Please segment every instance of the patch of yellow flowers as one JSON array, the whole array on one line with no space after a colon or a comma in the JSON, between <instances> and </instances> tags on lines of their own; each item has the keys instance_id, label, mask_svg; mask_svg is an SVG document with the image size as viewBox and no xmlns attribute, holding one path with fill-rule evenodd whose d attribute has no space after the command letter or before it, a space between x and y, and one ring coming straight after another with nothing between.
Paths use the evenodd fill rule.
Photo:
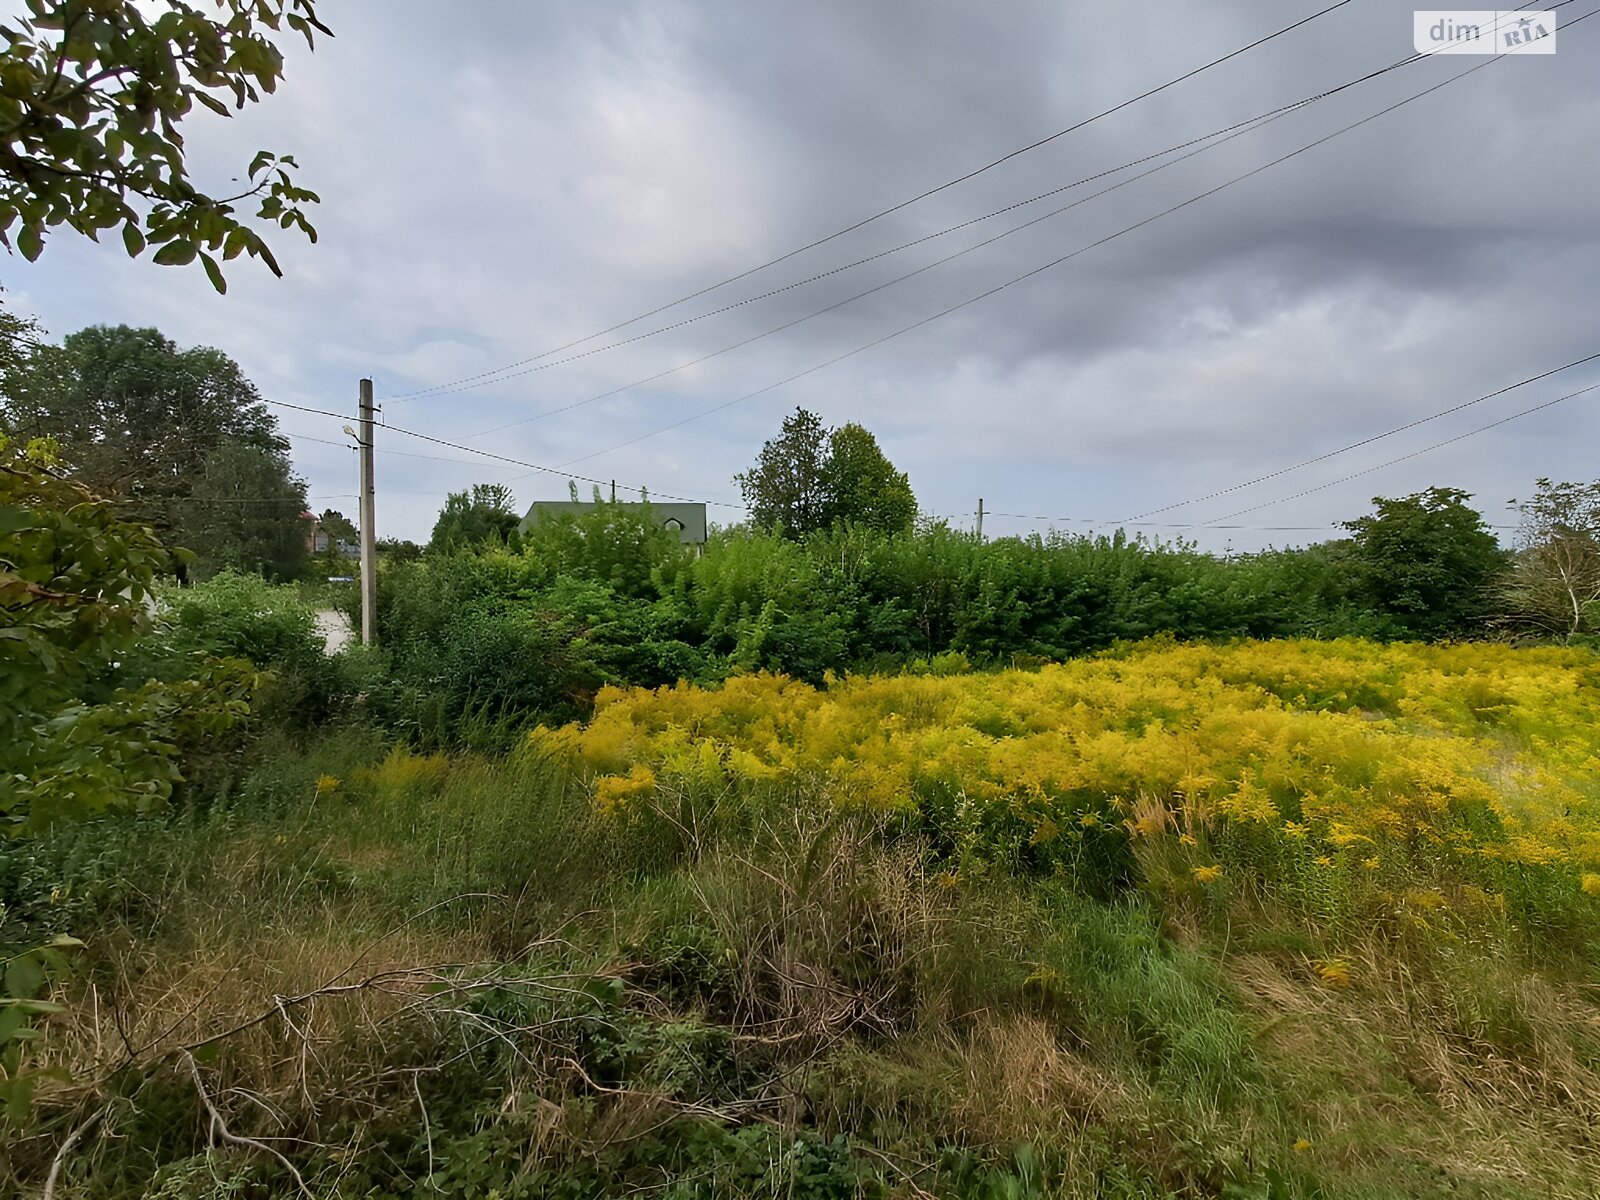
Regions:
<instances>
[{"instance_id":1,"label":"patch of yellow flowers","mask_svg":"<svg viewBox=\"0 0 1600 1200\"><path fill-rule=\"evenodd\" d=\"M593 777L596 800L608 812L623 809L667 779L736 787L803 776L827 781L840 802L891 807L914 805L936 791L978 805L1002 806L1031 825L1035 842L1104 821L1120 822L1129 838L1194 840L1230 828L1283 840L1318 863L1376 871L1391 848L1572 870L1583 892L1600 893L1600 827L1593 800L1600 777L1600 660L1585 650L1478 645L1383 645L1348 639L1180 645L1159 641L1042 669L956 676L851 676L818 688L770 674L735 677L719 688L604 689L589 723L533 732L536 746L575 760ZM1203 866L1195 880L1216 878Z\"/></svg>"}]
</instances>

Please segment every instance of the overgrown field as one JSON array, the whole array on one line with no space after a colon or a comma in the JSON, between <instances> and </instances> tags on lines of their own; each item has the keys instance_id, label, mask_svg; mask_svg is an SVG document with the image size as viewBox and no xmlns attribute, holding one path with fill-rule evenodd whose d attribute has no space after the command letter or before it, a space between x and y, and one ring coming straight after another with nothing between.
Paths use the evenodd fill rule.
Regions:
<instances>
[{"instance_id":1,"label":"overgrown field","mask_svg":"<svg viewBox=\"0 0 1600 1200\"><path fill-rule=\"evenodd\" d=\"M818 688L769 675L737 676L719 688L605 689L589 722L531 732L509 756L419 755L355 726L306 745L267 745L220 800L164 816L111 819L0 847L7 946L73 933L88 943L54 985L61 1011L30 1048L37 1096L5 1140L7 1186L85 1197L1020 1197L1588 1197L1600 1193L1600 796L1600 661L1590 651L1345 642L1147 643L1039 670L845 677Z\"/></svg>"}]
</instances>

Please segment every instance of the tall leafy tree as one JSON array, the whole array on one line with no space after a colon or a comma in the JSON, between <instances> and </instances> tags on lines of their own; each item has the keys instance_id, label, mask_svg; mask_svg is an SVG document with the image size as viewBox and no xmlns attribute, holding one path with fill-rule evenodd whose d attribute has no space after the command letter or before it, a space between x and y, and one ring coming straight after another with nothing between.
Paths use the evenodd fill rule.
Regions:
<instances>
[{"instance_id":1,"label":"tall leafy tree","mask_svg":"<svg viewBox=\"0 0 1600 1200\"><path fill-rule=\"evenodd\" d=\"M200 475L186 498L175 502L173 540L195 553L205 575L229 568L284 582L304 574L310 557L306 538L311 522L305 510L305 485L290 472L286 456L243 440L231 439L219 443L206 457Z\"/></svg>"},{"instance_id":2,"label":"tall leafy tree","mask_svg":"<svg viewBox=\"0 0 1600 1200\"><path fill-rule=\"evenodd\" d=\"M343 541L349 544L355 544L358 538L358 530L354 523L341 512L333 509L325 509L319 519L319 525L328 536L331 547L339 541Z\"/></svg>"},{"instance_id":3,"label":"tall leafy tree","mask_svg":"<svg viewBox=\"0 0 1600 1200\"><path fill-rule=\"evenodd\" d=\"M1355 561L1365 593L1408 637L1433 638L1480 632L1493 607L1492 586L1507 559L1482 517L1469 503L1471 495L1459 489L1435 487L1398 499L1374 497L1375 513L1344 524L1351 532Z\"/></svg>"},{"instance_id":4,"label":"tall leafy tree","mask_svg":"<svg viewBox=\"0 0 1600 1200\"><path fill-rule=\"evenodd\" d=\"M194 496L243 498L240 482L247 477L256 488L262 515L278 525L270 541L302 535L303 486L292 476L287 442L276 433L276 423L251 382L229 356L210 348L180 349L156 330L101 326L70 334L60 346L37 346L0 375L0 425L19 438L54 437L63 469L95 493L123 501L129 518L152 526L169 538L183 531L224 531L226 524L195 521ZM203 571L242 557L286 562L263 549L232 551L214 538L198 546Z\"/></svg>"},{"instance_id":5,"label":"tall leafy tree","mask_svg":"<svg viewBox=\"0 0 1600 1200\"><path fill-rule=\"evenodd\" d=\"M798 538L841 522L866 526L887 533L903 532L911 527L917 507L906 474L897 471L884 455L874 436L859 424L851 423L829 431L817 415L799 408L784 421L778 436L766 442L754 467L736 477L754 525L765 528L781 527L788 536Z\"/></svg>"},{"instance_id":6,"label":"tall leafy tree","mask_svg":"<svg viewBox=\"0 0 1600 1200\"><path fill-rule=\"evenodd\" d=\"M502 484L475 484L470 490L449 494L433 529L428 549L440 552L472 548L496 541L503 542L511 538L521 521L510 489Z\"/></svg>"},{"instance_id":7,"label":"tall leafy tree","mask_svg":"<svg viewBox=\"0 0 1600 1200\"><path fill-rule=\"evenodd\" d=\"M912 526L918 509L907 475L897 470L882 452L874 435L858 423L848 423L830 433L824 470L824 488L827 498L828 524L843 521L862 525L886 533L906 533Z\"/></svg>"},{"instance_id":8,"label":"tall leafy tree","mask_svg":"<svg viewBox=\"0 0 1600 1200\"><path fill-rule=\"evenodd\" d=\"M1522 518L1515 558L1503 581L1502 594L1510 621L1565 638L1600 630L1600 481L1585 483L1555 482L1541 477L1530 500L1515 504Z\"/></svg>"},{"instance_id":9,"label":"tall leafy tree","mask_svg":"<svg viewBox=\"0 0 1600 1200\"><path fill-rule=\"evenodd\" d=\"M319 198L294 182L295 159L261 150L247 166L248 183L231 195L204 192L190 175L181 126L199 106L225 118L273 91L283 76L284 59L275 41L285 28L312 44L316 33L331 33L318 18L313 0L215 0L215 15L182 0L25 0L22 14L0 21L0 241L34 261L51 230L65 226L93 239L119 227L125 248L134 257L150 249L158 265L188 265L198 259L218 292L227 287L221 263L246 253L282 274L270 249L239 204L250 204L259 223L297 229L316 240L305 210Z\"/></svg>"},{"instance_id":10,"label":"tall leafy tree","mask_svg":"<svg viewBox=\"0 0 1600 1200\"><path fill-rule=\"evenodd\" d=\"M778 435L764 444L754 467L736 476L752 522L761 528L780 526L793 537L827 526L830 518L826 478L828 432L818 415L799 408L785 419Z\"/></svg>"}]
</instances>

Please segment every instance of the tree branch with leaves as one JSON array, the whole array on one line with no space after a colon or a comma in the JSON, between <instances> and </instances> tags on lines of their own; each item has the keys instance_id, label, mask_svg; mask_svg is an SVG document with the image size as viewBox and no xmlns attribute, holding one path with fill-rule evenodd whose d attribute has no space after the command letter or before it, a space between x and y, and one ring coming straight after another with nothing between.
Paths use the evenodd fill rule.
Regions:
<instances>
[{"instance_id":1,"label":"tree branch with leaves","mask_svg":"<svg viewBox=\"0 0 1600 1200\"><path fill-rule=\"evenodd\" d=\"M232 195L214 196L200 189L190 176L181 125L197 105L225 118L273 92L283 75L284 60L275 40L286 29L314 46L315 34L332 35L316 14L313 0L217 0L215 16L180 0L154 5L127 0L26 0L25 15L0 24L0 242L34 262L52 230L64 225L98 242L101 233L120 228L125 248L134 258L151 249L154 263L183 266L199 260L216 290L227 290L222 263L247 253L281 276L277 259L240 204L254 206L253 219L317 238L306 211L319 197L294 181L295 159L263 150L248 164L247 185Z\"/></svg>"}]
</instances>

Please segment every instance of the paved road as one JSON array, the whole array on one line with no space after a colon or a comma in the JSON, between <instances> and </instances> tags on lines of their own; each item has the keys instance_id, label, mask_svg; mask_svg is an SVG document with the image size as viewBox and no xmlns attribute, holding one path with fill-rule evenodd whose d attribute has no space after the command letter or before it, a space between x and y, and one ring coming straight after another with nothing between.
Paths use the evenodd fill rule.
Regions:
<instances>
[{"instance_id":1,"label":"paved road","mask_svg":"<svg viewBox=\"0 0 1600 1200\"><path fill-rule=\"evenodd\" d=\"M325 653L332 655L343 649L354 640L354 632L346 615L342 612L335 610L319 610L316 614L316 623L318 631L325 637Z\"/></svg>"}]
</instances>

